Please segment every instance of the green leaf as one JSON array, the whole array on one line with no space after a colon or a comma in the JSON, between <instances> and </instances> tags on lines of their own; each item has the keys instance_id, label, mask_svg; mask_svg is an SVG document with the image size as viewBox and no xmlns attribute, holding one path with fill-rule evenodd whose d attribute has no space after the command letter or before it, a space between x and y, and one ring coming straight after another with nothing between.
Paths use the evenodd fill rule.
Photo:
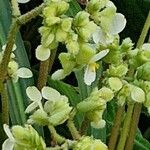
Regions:
<instances>
[{"instance_id":1,"label":"green leaf","mask_svg":"<svg viewBox=\"0 0 150 150\"><path fill-rule=\"evenodd\" d=\"M82 10L80 6L76 0L71 0L69 4L70 4L70 7L67 13L67 15L72 16L70 17L74 17L78 12Z\"/></svg>"},{"instance_id":2,"label":"green leaf","mask_svg":"<svg viewBox=\"0 0 150 150\"><path fill-rule=\"evenodd\" d=\"M137 134L135 140L134 141L134 145L133 150L150 150L150 144L146 139L141 136L143 135Z\"/></svg>"}]
</instances>

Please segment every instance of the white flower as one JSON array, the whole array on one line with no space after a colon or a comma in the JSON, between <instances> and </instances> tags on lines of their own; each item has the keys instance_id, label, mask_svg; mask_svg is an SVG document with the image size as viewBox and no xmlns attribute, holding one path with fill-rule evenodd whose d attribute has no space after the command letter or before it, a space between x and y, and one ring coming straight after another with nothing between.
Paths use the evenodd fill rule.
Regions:
<instances>
[{"instance_id":1,"label":"white flower","mask_svg":"<svg viewBox=\"0 0 150 150\"><path fill-rule=\"evenodd\" d=\"M84 81L87 85L91 85L91 83L95 80L96 76L96 68L98 68L98 64L95 62L101 59L107 55L109 51L107 48L106 50L104 50L100 52L99 53L94 55L90 60L85 70L84 77Z\"/></svg>"},{"instance_id":2,"label":"white flower","mask_svg":"<svg viewBox=\"0 0 150 150\"><path fill-rule=\"evenodd\" d=\"M28 113L29 113L39 106L40 109L43 110L43 107L41 102L42 98L42 96L40 92L37 88L38 87L32 86L31 86L27 88L26 91L27 96L29 97L31 101L34 101L26 108L25 112Z\"/></svg>"},{"instance_id":3,"label":"white flower","mask_svg":"<svg viewBox=\"0 0 150 150\"><path fill-rule=\"evenodd\" d=\"M17 0L18 3L26 3L30 1L31 0Z\"/></svg>"},{"instance_id":4,"label":"white flower","mask_svg":"<svg viewBox=\"0 0 150 150\"><path fill-rule=\"evenodd\" d=\"M126 19L125 19L124 15L123 15L120 13L116 13L116 15L114 16L112 21L110 25L110 29L108 33L102 32L104 31L100 28L102 27L97 28L96 32L93 33L93 40L95 43L99 43L99 42L105 45L110 43L113 42L114 36L115 35L119 34L125 27L126 23Z\"/></svg>"},{"instance_id":5,"label":"white flower","mask_svg":"<svg viewBox=\"0 0 150 150\"><path fill-rule=\"evenodd\" d=\"M9 138L5 140L2 146L2 150L13 150L14 144L15 144L15 140L10 130L8 125L4 124L3 126L4 130L8 137Z\"/></svg>"},{"instance_id":6,"label":"white flower","mask_svg":"<svg viewBox=\"0 0 150 150\"><path fill-rule=\"evenodd\" d=\"M48 48L46 48L41 45L39 45L36 49L36 58L41 61L43 61L47 60L50 56L50 49Z\"/></svg>"}]
</instances>

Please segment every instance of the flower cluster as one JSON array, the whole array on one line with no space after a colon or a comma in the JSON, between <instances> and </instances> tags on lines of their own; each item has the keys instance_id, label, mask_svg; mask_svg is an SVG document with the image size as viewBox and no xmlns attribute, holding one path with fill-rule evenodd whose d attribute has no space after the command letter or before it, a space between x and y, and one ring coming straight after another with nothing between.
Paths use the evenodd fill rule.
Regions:
<instances>
[{"instance_id":1,"label":"flower cluster","mask_svg":"<svg viewBox=\"0 0 150 150\"><path fill-rule=\"evenodd\" d=\"M7 72L9 77L12 78L13 81L16 82L17 82L19 77L22 78L28 78L32 77L32 71L31 73L30 69L23 67L19 68L19 66L15 59L15 55L14 52L17 47L15 46L17 45L14 45L12 51L10 58L10 60L8 64ZM0 64L2 61L3 57L6 46L5 44L2 48L2 51L0 53Z\"/></svg>"},{"instance_id":2,"label":"flower cluster","mask_svg":"<svg viewBox=\"0 0 150 150\"><path fill-rule=\"evenodd\" d=\"M111 100L113 99L114 95L113 91L110 89L106 87L101 88L100 90L96 89L92 92L88 98L81 102L77 105L77 110L80 112L84 112L91 123L91 127L92 126L95 128L103 128L105 125L105 120L102 119L102 117L103 113L106 108L106 103Z\"/></svg>"},{"instance_id":3,"label":"flower cluster","mask_svg":"<svg viewBox=\"0 0 150 150\"><path fill-rule=\"evenodd\" d=\"M41 91L41 93L35 86L31 86L26 89L27 95L30 99L33 102L26 108L25 112L28 113L33 112L33 113L29 118L28 123L35 123L43 126L48 125L46 126L51 125L56 126L61 124L65 122L69 117L70 112L72 109L73 108L69 106L68 99L66 96L62 95L60 95L60 93L54 89L49 87L43 87ZM43 97L46 101L47 100L43 105L41 101L42 99Z\"/></svg>"}]
</instances>

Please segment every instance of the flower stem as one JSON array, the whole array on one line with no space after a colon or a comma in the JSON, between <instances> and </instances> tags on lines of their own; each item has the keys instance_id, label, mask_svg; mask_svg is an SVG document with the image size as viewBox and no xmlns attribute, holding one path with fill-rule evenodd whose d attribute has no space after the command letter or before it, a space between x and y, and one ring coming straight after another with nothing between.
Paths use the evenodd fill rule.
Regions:
<instances>
[{"instance_id":1,"label":"flower stem","mask_svg":"<svg viewBox=\"0 0 150 150\"><path fill-rule=\"evenodd\" d=\"M76 112L75 108L71 113L71 114L68 120L67 125L69 129L74 140L76 140L80 138L81 136L78 131L76 127L75 126L73 119L76 113Z\"/></svg>"},{"instance_id":2,"label":"flower stem","mask_svg":"<svg viewBox=\"0 0 150 150\"><path fill-rule=\"evenodd\" d=\"M119 142L117 146L117 150L124 150L124 147L127 139L130 126L130 122L131 122L132 115L134 104L133 103L129 103L128 106L127 112L125 118L123 126L120 137Z\"/></svg>"},{"instance_id":3,"label":"flower stem","mask_svg":"<svg viewBox=\"0 0 150 150\"><path fill-rule=\"evenodd\" d=\"M48 73L49 65L49 59L45 60L47 61L41 61L40 64L39 74L37 86L40 91L43 87L44 86L46 85Z\"/></svg>"},{"instance_id":4,"label":"flower stem","mask_svg":"<svg viewBox=\"0 0 150 150\"><path fill-rule=\"evenodd\" d=\"M147 34L150 27L150 10L148 14L148 15L143 28L141 34L137 43L137 48L139 48L144 42Z\"/></svg>"},{"instance_id":5,"label":"flower stem","mask_svg":"<svg viewBox=\"0 0 150 150\"><path fill-rule=\"evenodd\" d=\"M112 128L110 137L108 145L108 149L110 150L114 150L116 146L117 141L119 133L119 131L122 119L122 115L124 111L125 107L125 105L121 106L118 107L118 108L114 122L114 124Z\"/></svg>"},{"instance_id":6,"label":"flower stem","mask_svg":"<svg viewBox=\"0 0 150 150\"><path fill-rule=\"evenodd\" d=\"M142 104L136 103L134 107L133 115L132 118L130 128L129 136L127 140L127 142L125 148L127 150L132 150L134 140L137 129L138 124L141 110L142 106Z\"/></svg>"},{"instance_id":7,"label":"flower stem","mask_svg":"<svg viewBox=\"0 0 150 150\"><path fill-rule=\"evenodd\" d=\"M8 109L9 111L8 106L8 97L7 92L5 86L1 81L0 84L0 90L2 105L2 124L9 124L9 116Z\"/></svg>"},{"instance_id":8,"label":"flower stem","mask_svg":"<svg viewBox=\"0 0 150 150\"><path fill-rule=\"evenodd\" d=\"M48 126L48 127L51 133L52 139L58 143L58 144L62 144L65 140L65 138L61 136L56 132L55 128L51 125Z\"/></svg>"}]
</instances>

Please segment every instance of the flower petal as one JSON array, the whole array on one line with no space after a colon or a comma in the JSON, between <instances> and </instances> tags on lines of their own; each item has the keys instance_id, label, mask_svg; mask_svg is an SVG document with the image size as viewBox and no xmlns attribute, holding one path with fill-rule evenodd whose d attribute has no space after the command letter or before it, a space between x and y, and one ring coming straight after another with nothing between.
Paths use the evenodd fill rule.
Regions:
<instances>
[{"instance_id":1,"label":"flower petal","mask_svg":"<svg viewBox=\"0 0 150 150\"><path fill-rule=\"evenodd\" d=\"M30 87L27 87L26 91L27 95L31 100L36 102L42 100L42 97L40 91L36 88L38 87L32 86L28 86Z\"/></svg>"},{"instance_id":2,"label":"flower petal","mask_svg":"<svg viewBox=\"0 0 150 150\"><path fill-rule=\"evenodd\" d=\"M60 94L59 92L54 89L50 87L45 86L45 87L42 88L42 94L43 98L47 99L48 100L53 100L51 101L59 100L61 95Z\"/></svg>"},{"instance_id":3,"label":"flower petal","mask_svg":"<svg viewBox=\"0 0 150 150\"><path fill-rule=\"evenodd\" d=\"M131 86L131 98L135 101L141 103L145 101L145 92L140 88L136 86Z\"/></svg>"},{"instance_id":4,"label":"flower petal","mask_svg":"<svg viewBox=\"0 0 150 150\"><path fill-rule=\"evenodd\" d=\"M36 49L36 58L39 60L43 61L47 60L50 56L50 49L48 48L46 48L41 45L39 45Z\"/></svg>"},{"instance_id":5,"label":"flower petal","mask_svg":"<svg viewBox=\"0 0 150 150\"><path fill-rule=\"evenodd\" d=\"M142 46L142 50L150 51L150 43L144 43Z\"/></svg>"},{"instance_id":6,"label":"flower petal","mask_svg":"<svg viewBox=\"0 0 150 150\"><path fill-rule=\"evenodd\" d=\"M26 3L30 1L31 0L17 0L18 3Z\"/></svg>"},{"instance_id":7,"label":"flower petal","mask_svg":"<svg viewBox=\"0 0 150 150\"><path fill-rule=\"evenodd\" d=\"M34 102L33 102L26 108L25 113L29 113L34 110L34 109L38 107L38 103Z\"/></svg>"},{"instance_id":8,"label":"flower petal","mask_svg":"<svg viewBox=\"0 0 150 150\"><path fill-rule=\"evenodd\" d=\"M114 17L110 26L110 33L113 35L115 35L119 33L125 28L126 24L126 20L124 16L125 15L123 15L120 13L116 13L116 15Z\"/></svg>"},{"instance_id":9,"label":"flower petal","mask_svg":"<svg viewBox=\"0 0 150 150\"><path fill-rule=\"evenodd\" d=\"M109 49L105 49L107 50L103 50L98 53L91 58L90 63L93 62L95 62L101 59L107 55L109 51Z\"/></svg>"},{"instance_id":10,"label":"flower petal","mask_svg":"<svg viewBox=\"0 0 150 150\"><path fill-rule=\"evenodd\" d=\"M3 127L6 134L10 140L14 141L14 138L12 134L8 125L6 124L4 124Z\"/></svg>"},{"instance_id":11,"label":"flower petal","mask_svg":"<svg viewBox=\"0 0 150 150\"><path fill-rule=\"evenodd\" d=\"M12 50L13 51L15 51L17 47L16 44L14 44ZM4 51L6 47L6 44L2 46L2 50Z\"/></svg>"},{"instance_id":12,"label":"flower petal","mask_svg":"<svg viewBox=\"0 0 150 150\"><path fill-rule=\"evenodd\" d=\"M93 36L93 40L97 45L99 42L105 44L106 42L105 43L106 38L105 40L105 35L101 28L99 28L101 27L97 28L95 32L93 33L92 38Z\"/></svg>"},{"instance_id":13,"label":"flower petal","mask_svg":"<svg viewBox=\"0 0 150 150\"><path fill-rule=\"evenodd\" d=\"M56 71L52 74L51 78L54 80L60 80L64 79L67 75L68 74L65 74L63 69L60 69Z\"/></svg>"},{"instance_id":14,"label":"flower petal","mask_svg":"<svg viewBox=\"0 0 150 150\"><path fill-rule=\"evenodd\" d=\"M14 142L9 139L6 139L3 144L2 146L2 150L13 150L14 144Z\"/></svg>"},{"instance_id":15,"label":"flower petal","mask_svg":"<svg viewBox=\"0 0 150 150\"><path fill-rule=\"evenodd\" d=\"M84 76L84 81L87 85L91 85L92 82L95 81L96 77L96 72L90 69L89 65L88 65L85 71Z\"/></svg>"},{"instance_id":16,"label":"flower petal","mask_svg":"<svg viewBox=\"0 0 150 150\"><path fill-rule=\"evenodd\" d=\"M17 75L22 78L29 78L33 76L33 75L30 69L23 67L21 69L20 67L17 71Z\"/></svg>"}]
</instances>

